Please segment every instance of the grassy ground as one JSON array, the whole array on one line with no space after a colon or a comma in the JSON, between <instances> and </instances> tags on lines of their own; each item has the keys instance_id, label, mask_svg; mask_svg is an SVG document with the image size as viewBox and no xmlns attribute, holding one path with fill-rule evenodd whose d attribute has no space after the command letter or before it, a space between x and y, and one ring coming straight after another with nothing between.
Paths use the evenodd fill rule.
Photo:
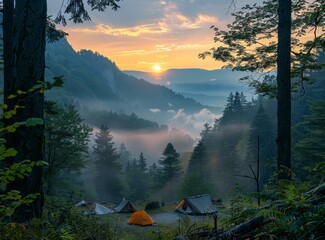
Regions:
<instances>
[{"instance_id":1,"label":"grassy ground","mask_svg":"<svg viewBox=\"0 0 325 240\"><path fill-rule=\"evenodd\" d=\"M213 228L213 218L208 216L189 216L179 215L174 212L176 204L168 204L158 209L146 212L156 220L155 224L151 226L145 226L129 225L127 222L133 213L115 213L103 215L98 215L99 221L108 221L112 230L115 234L115 239L134 240L165 240L174 239L177 235L195 231L202 228L209 229ZM143 210L145 206L141 204L133 206L139 210ZM81 211L90 210L86 207L81 207ZM107 207L113 207L111 206L106 206Z\"/></svg>"}]
</instances>

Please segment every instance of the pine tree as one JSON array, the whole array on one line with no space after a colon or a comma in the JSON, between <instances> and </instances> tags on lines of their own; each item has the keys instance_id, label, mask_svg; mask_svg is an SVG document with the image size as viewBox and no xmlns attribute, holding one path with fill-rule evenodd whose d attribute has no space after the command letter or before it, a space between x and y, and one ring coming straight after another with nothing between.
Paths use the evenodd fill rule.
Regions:
<instances>
[{"instance_id":1,"label":"pine tree","mask_svg":"<svg viewBox=\"0 0 325 240\"><path fill-rule=\"evenodd\" d=\"M248 102L245 95L244 95L242 91L240 94L240 100L243 110L245 111L248 106Z\"/></svg>"},{"instance_id":2,"label":"pine tree","mask_svg":"<svg viewBox=\"0 0 325 240\"><path fill-rule=\"evenodd\" d=\"M212 136L213 132L212 131L212 127L207 123L204 124L204 129L202 130L200 134L202 143L205 143L203 144L208 145L211 141Z\"/></svg>"},{"instance_id":3,"label":"pine tree","mask_svg":"<svg viewBox=\"0 0 325 240\"><path fill-rule=\"evenodd\" d=\"M304 167L314 167L318 164L324 162L325 156L325 100L313 100L309 102L310 111L308 115L305 115L303 122L296 127L302 128L302 132L298 135L299 137L297 142L294 146L294 156L296 160L295 165L295 172L297 172L299 177L303 179L308 175ZM312 176L314 180L315 180L315 176Z\"/></svg>"},{"instance_id":4,"label":"pine tree","mask_svg":"<svg viewBox=\"0 0 325 240\"><path fill-rule=\"evenodd\" d=\"M195 147L191 156L187 172L182 184L182 191L184 196L189 195L197 195L206 193L211 191L211 186L209 177L210 173L209 174L207 163L208 165L208 158L207 149L203 142L199 141Z\"/></svg>"},{"instance_id":5,"label":"pine tree","mask_svg":"<svg viewBox=\"0 0 325 240\"><path fill-rule=\"evenodd\" d=\"M225 109L224 109L222 118L220 120L220 125L224 126L228 124L237 124L242 122L246 120L247 116L246 112L248 104L245 95L236 91L234 95L231 91L227 99L227 103Z\"/></svg>"},{"instance_id":6,"label":"pine tree","mask_svg":"<svg viewBox=\"0 0 325 240\"><path fill-rule=\"evenodd\" d=\"M237 113L241 113L243 112L242 99L243 98L240 94L240 93L236 91L235 94L233 102L233 112L239 114Z\"/></svg>"},{"instance_id":7,"label":"pine tree","mask_svg":"<svg viewBox=\"0 0 325 240\"><path fill-rule=\"evenodd\" d=\"M119 148L119 154L120 158L119 160L122 166L123 171L126 171L127 170L127 166L129 162L131 157L131 153L127 150L125 144L123 143L122 142Z\"/></svg>"},{"instance_id":8,"label":"pine tree","mask_svg":"<svg viewBox=\"0 0 325 240\"><path fill-rule=\"evenodd\" d=\"M93 151L96 156L97 156L98 160L97 159L97 164L99 168L108 168L114 170L120 170L120 164L116 161L120 158L116 151L116 148L114 148L114 142L112 141L113 137L110 133L110 131L108 127L104 125L103 124L100 128L99 132L96 133L95 145L93 147Z\"/></svg>"},{"instance_id":9,"label":"pine tree","mask_svg":"<svg viewBox=\"0 0 325 240\"><path fill-rule=\"evenodd\" d=\"M268 115L265 112L262 104L260 103L259 107L251 124L250 124L248 148L248 152L247 161L252 162L257 160L257 139L259 136L260 142L259 158L260 160L260 181L261 185L265 184L275 169L274 166L275 161L273 161L276 156L276 151L275 130L270 123Z\"/></svg>"},{"instance_id":10,"label":"pine tree","mask_svg":"<svg viewBox=\"0 0 325 240\"><path fill-rule=\"evenodd\" d=\"M143 173L145 173L147 170L147 165L145 157L144 159L144 155L141 151L138 162L139 168L139 170Z\"/></svg>"},{"instance_id":11,"label":"pine tree","mask_svg":"<svg viewBox=\"0 0 325 240\"><path fill-rule=\"evenodd\" d=\"M114 147L113 137L110 133L109 128L106 126L102 125L98 133L96 133L95 144L93 147L93 151L97 159L96 164L97 164L98 174L96 180L96 184L98 195L106 200L117 201L122 195L123 188L122 187L120 177L121 166L118 161L119 157L118 153Z\"/></svg>"},{"instance_id":12,"label":"pine tree","mask_svg":"<svg viewBox=\"0 0 325 240\"><path fill-rule=\"evenodd\" d=\"M174 147L171 143L168 143L166 147L163 152L162 157L158 162L160 166L158 168L156 174L157 172L158 187L162 187L168 182L170 182L174 180L180 175L182 167L179 159L179 155L176 151Z\"/></svg>"},{"instance_id":13,"label":"pine tree","mask_svg":"<svg viewBox=\"0 0 325 240\"><path fill-rule=\"evenodd\" d=\"M201 142L203 141L199 141L199 142L194 149L190 159L189 166L187 171L188 175L190 173L197 173L200 177L202 179L206 179L207 175L207 165L206 167L207 161L207 149L203 143Z\"/></svg>"},{"instance_id":14,"label":"pine tree","mask_svg":"<svg viewBox=\"0 0 325 240\"><path fill-rule=\"evenodd\" d=\"M3 4L4 22L3 20L4 28L5 57L6 73L4 77L4 103L7 104L9 110L14 109L16 104L23 105L14 117L4 123L6 127L15 122L23 122L30 118L35 118L43 119L44 91L29 91L33 86L43 84L45 73L45 58L46 30L50 29L47 12L47 0L16 1L4 0ZM14 148L19 152L13 159L9 159L9 163L19 163L28 159L32 161L38 161L43 160L44 140L44 125L40 125L33 127L20 127L15 133L10 136L6 136L7 147ZM9 185L7 191L14 190L20 192L24 197L31 194L37 194L37 199L31 203L18 208L14 215L17 222L26 222L30 220L34 217L41 217L44 204L43 183L43 170L40 166L34 168L28 178L23 181L16 181ZM66 23L64 16L62 16L61 11L67 14L71 14L70 19L77 23L90 19L82 0L70 0L65 9L61 9L58 19L58 22ZM118 9L117 0L88 0L87 3L93 10L103 11L108 7L112 7L113 11ZM7 98L12 94L16 94L18 91L25 93L13 99Z\"/></svg>"},{"instance_id":15,"label":"pine tree","mask_svg":"<svg viewBox=\"0 0 325 240\"><path fill-rule=\"evenodd\" d=\"M139 159L133 159L132 163L129 166L129 171L128 171L126 176L130 191L128 198L134 201L139 200L143 200L147 198L148 197L150 181L148 181L149 175L150 174L145 171L147 171L146 164L147 166L146 160L142 152L141 154L140 152Z\"/></svg>"},{"instance_id":16,"label":"pine tree","mask_svg":"<svg viewBox=\"0 0 325 240\"><path fill-rule=\"evenodd\" d=\"M278 108L277 115L278 120L277 133L277 162L278 176L279 180L284 179L290 179L291 163L291 89L300 90L300 94L304 92L304 83L312 83L309 72L321 69L322 65L317 62L317 57L318 49L323 49L324 41L324 34L316 29L322 29L324 25L324 1L320 0L313 1L301 0L269 0L259 4L247 5L233 14L235 17L233 23L227 25L228 30L222 30L217 27L213 27L215 32L214 41L220 45L207 52L201 54L201 58L210 55L226 64L224 67L230 68L241 71L249 71L253 75L242 78L249 81L251 86L255 87L258 93L262 93L277 97ZM266 84L252 76L259 72L265 72L272 69L277 69L277 87ZM312 39L305 36L313 30Z\"/></svg>"}]
</instances>

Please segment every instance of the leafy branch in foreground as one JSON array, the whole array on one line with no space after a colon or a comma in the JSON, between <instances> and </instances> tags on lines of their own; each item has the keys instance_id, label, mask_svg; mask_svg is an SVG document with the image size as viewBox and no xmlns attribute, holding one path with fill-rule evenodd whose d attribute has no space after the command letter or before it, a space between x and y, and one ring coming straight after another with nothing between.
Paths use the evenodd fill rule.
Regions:
<instances>
[{"instance_id":1,"label":"leafy branch in foreground","mask_svg":"<svg viewBox=\"0 0 325 240\"><path fill-rule=\"evenodd\" d=\"M0 235L6 236L10 233L12 229L16 229L17 224L13 220L18 209L22 207L31 205L34 201L40 197L40 193L36 193L26 194L12 187L18 182L26 181L34 169L44 167L47 163L43 161L31 159L26 159L20 162L14 162L13 159L18 153L16 149L6 146L6 139L2 137L15 133L19 128L24 127L31 128L43 125L43 119L39 118L29 118L25 121L19 122L15 122L10 125L1 125L0 128L0 201ZM19 97L19 100L12 110L5 104L0 104L1 113L0 118L2 122L6 120L11 119L18 113L18 110L25 107L18 105L24 103L24 97L29 97L28 94L36 94L56 86L60 86L62 83L62 78L55 78L53 83L45 82L33 87L27 92L19 90L14 94L9 97L12 99Z\"/></svg>"},{"instance_id":2,"label":"leafy branch in foreground","mask_svg":"<svg viewBox=\"0 0 325 240\"><path fill-rule=\"evenodd\" d=\"M251 75L242 79L250 82L250 86L255 87L257 92L275 96L276 87L262 82L263 79L267 80L274 70L275 72L277 61L277 47L278 15L277 11L278 5L278 0L267 0L260 5L256 4L244 6L242 9L232 14L235 18L234 22L228 25L228 30L222 30L215 26L210 27L215 31L214 42L219 46L200 54L199 57L203 58L210 56L219 61L225 63L224 68L230 68L237 71L244 71L251 72ZM324 67L324 63L317 63L317 52L325 50L325 0L319 0L309 1L305 0L292 0L292 8L291 49L291 67L292 89L295 91L300 91L300 95L304 93L304 87L303 83L311 83L314 81L310 77L308 71L318 70Z\"/></svg>"},{"instance_id":3,"label":"leafy branch in foreground","mask_svg":"<svg viewBox=\"0 0 325 240\"><path fill-rule=\"evenodd\" d=\"M222 224L228 229L225 233L220 235L221 239L246 239L250 238L265 239L322 239L325 233L325 185L324 183L308 191L312 186L306 183L295 181L282 180L275 185L262 192L264 202L264 206L260 208L252 204L252 198L244 195L240 195L230 200L230 206L225 210ZM257 219L266 223L252 227L250 224L244 224ZM244 227L238 236L238 226Z\"/></svg>"}]
</instances>

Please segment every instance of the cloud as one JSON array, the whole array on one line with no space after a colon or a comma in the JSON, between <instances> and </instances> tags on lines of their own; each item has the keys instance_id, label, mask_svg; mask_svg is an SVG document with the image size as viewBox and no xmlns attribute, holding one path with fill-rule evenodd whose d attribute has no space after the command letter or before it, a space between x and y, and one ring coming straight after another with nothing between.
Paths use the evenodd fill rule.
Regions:
<instances>
[{"instance_id":1,"label":"cloud","mask_svg":"<svg viewBox=\"0 0 325 240\"><path fill-rule=\"evenodd\" d=\"M190 29L196 29L209 25L215 24L220 21L215 17L201 14L200 14L193 20L192 20L182 15L182 17L183 21L180 25L179 27L181 28Z\"/></svg>"},{"instance_id":2,"label":"cloud","mask_svg":"<svg viewBox=\"0 0 325 240\"><path fill-rule=\"evenodd\" d=\"M122 36L137 37L141 35L150 34L160 34L169 32L170 30L166 25L165 23L160 22L156 24L151 24L139 25L131 27L119 28L115 28L109 25L102 24L98 24L93 28L75 28L71 31L77 32L90 33L99 33L107 35L118 36Z\"/></svg>"},{"instance_id":3,"label":"cloud","mask_svg":"<svg viewBox=\"0 0 325 240\"><path fill-rule=\"evenodd\" d=\"M94 26L71 28L70 32L87 33L97 33L105 35L109 35L117 37L120 36L137 37L145 35L149 35L166 34L174 32L180 29L196 29L204 27L208 27L213 24L215 24L219 21L217 17L201 14L197 15L194 19L188 18L187 16L183 15L178 12L172 12L158 22L145 24L136 25L128 27L114 27L108 24L103 23L99 23Z\"/></svg>"},{"instance_id":4,"label":"cloud","mask_svg":"<svg viewBox=\"0 0 325 240\"><path fill-rule=\"evenodd\" d=\"M213 69L221 67L222 63L217 62L209 58L204 60L197 58L198 54L216 46L213 40L213 32L210 28L211 24L223 28L229 22L230 14L225 17L225 11L230 4L223 1L207 0L139 0L135 1L121 1L121 7L118 11L90 12L93 21L78 25L70 24L64 30L70 33L68 40L76 50L83 49L88 49L99 52L106 56L116 63L122 69L130 69L146 71L151 71L151 64L142 64L139 62L155 62L161 64L166 63L163 68L186 68L193 67L198 68ZM49 14L55 16L61 5L56 1L49 1Z\"/></svg>"},{"instance_id":5,"label":"cloud","mask_svg":"<svg viewBox=\"0 0 325 240\"><path fill-rule=\"evenodd\" d=\"M200 133L203 129L204 124L206 123L211 124L213 123L215 119L219 119L222 115L223 114L217 114L213 113L207 109L205 108L203 109L202 109L198 112L192 114L188 114L183 110L185 109L180 109L176 112L170 112L170 114L174 114L172 118L168 123L170 126L178 128L191 133L192 136L197 137L198 137Z\"/></svg>"},{"instance_id":6,"label":"cloud","mask_svg":"<svg viewBox=\"0 0 325 240\"><path fill-rule=\"evenodd\" d=\"M161 110L156 108L150 108L149 110L153 113L157 113L161 112Z\"/></svg>"}]
</instances>

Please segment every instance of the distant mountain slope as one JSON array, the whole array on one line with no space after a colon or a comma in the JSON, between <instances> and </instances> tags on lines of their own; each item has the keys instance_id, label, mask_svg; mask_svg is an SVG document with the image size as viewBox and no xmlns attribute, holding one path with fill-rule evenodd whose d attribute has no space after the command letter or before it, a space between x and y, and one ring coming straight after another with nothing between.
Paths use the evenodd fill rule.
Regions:
<instances>
[{"instance_id":1,"label":"distant mountain slope","mask_svg":"<svg viewBox=\"0 0 325 240\"><path fill-rule=\"evenodd\" d=\"M149 117L155 114L160 118L158 112L165 112L169 110L174 110L183 109L187 112L196 112L205 107L191 98L186 98L180 94L173 91L164 86L156 85L121 72L115 64L105 57L97 53L85 50L76 53L65 39L61 41L47 45L46 58L47 69L45 78L49 79L55 76L64 76L65 82L63 88L49 92L47 96L51 99L76 99L83 104L93 108L113 110L117 111L121 109L127 113L134 112L142 117Z\"/></svg>"},{"instance_id":2,"label":"distant mountain slope","mask_svg":"<svg viewBox=\"0 0 325 240\"><path fill-rule=\"evenodd\" d=\"M244 82L240 82L239 79L247 75L246 73L233 71L228 69L207 70L201 69L170 69L159 74L156 74L138 71L123 71L128 74L143 79L152 83L159 84L163 86L166 86L176 92L180 93L186 97L190 97L204 104L219 107L223 107L229 92L242 91L246 93L250 91L253 95L253 91L249 90L248 86L246 86Z\"/></svg>"},{"instance_id":3,"label":"distant mountain slope","mask_svg":"<svg viewBox=\"0 0 325 240\"><path fill-rule=\"evenodd\" d=\"M48 80L56 76L63 76L65 80L63 88L48 92L47 94L52 98L69 98L89 100L117 100L118 96L113 91L105 79L96 67L98 63L94 62L91 63L84 60L81 53L76 53L66 40L62 40L53 44L48 44L46 52L46 79ZM108 61L105 68L113 68L113 64Z\"/></svg>"}]
</instances>

